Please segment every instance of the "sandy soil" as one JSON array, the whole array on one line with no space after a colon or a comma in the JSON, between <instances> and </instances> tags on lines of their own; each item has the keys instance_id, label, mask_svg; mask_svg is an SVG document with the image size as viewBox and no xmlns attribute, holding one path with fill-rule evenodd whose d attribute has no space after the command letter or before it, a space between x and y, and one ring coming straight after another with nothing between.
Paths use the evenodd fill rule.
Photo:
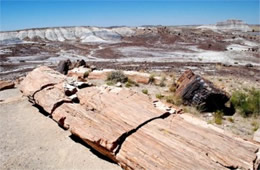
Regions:
<instances>
[{"instance_id":1,"label":"sandy soil","mask_svg":"<svg viewBox=\"0 0 260 170\"><path fill-rule=\"evenodd\" d=\"M70 137L70 133L61 128L51 119L40 113L37 108L31 106L31 103L28 102L26 98L22 96L18 89L11 89L11 90L0 91L0 99L3 100L0 104L0 170L11 169L50 169L61 170L78 169L76 170L85 169L107 169L105 170L114 169L121 169L119 166L106 160L100 155L93 151L85 145L82 144L78 139Z\"/></svg>"}]
</instances>

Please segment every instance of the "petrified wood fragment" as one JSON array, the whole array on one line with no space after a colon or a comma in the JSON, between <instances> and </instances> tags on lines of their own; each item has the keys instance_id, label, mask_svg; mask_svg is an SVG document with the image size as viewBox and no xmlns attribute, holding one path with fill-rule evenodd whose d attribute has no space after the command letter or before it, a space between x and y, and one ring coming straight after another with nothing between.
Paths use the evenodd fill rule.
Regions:
<instances>
[{"instance_id":1,"label":"petrified wood fragment","mask_svg":"<svg viewBox=\"0 0 260 170\"><path fill-rule=\"evenodd\" d=\"M177 81L177 84L176 95L182 98L184 104L194 105L198 107L201 111L214 111L218 109L222 109L225 108L225 104L229 99L230 98L228 94L222 90L214 86L214 84L208 80L207 80L200 76L195 74L190 70L186 70Z\"/></svg>"},{"instance_id":2,"label":"petrified wood fragment","mask_svg":"<svg viewBox=\"0 0 260 170\"><path fill-rule=\"evenodd\" d=\"M2 90L14 88L15 86L14 82L10 81L8 81L0 80L0 92Z\"/></svg>"}]
</instances>

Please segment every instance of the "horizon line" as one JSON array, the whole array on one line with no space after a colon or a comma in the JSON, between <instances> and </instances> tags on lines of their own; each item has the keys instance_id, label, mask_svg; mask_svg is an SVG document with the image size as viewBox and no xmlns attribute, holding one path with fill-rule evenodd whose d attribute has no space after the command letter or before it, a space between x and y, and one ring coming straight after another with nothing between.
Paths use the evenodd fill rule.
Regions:
<instances>
[{"instance_id":1,"label":"horizon line","mask_svg":"<svg viewBox=\"0 0 260 170\"><path fill-rule=\"evenodd\" d=\"M74 25L60 26L51 26L37 27L25 28L21 29L7 30L1 30L0 28L0 33L3 32L8 32L19 31L23 31L36 29L40 29L57 28L65 28L82 27L90 27L105 28L109 28L126 27L158 27L165 27L163 26L169 27L186 26L201 26L203 25L208 26L217 25L215 24L188 24L182 25L184 24L178 25L179 24L174 25L170 25L152 24L149 24L145 25L138 25L134 26L122 25L118 25L104 26L86 25L80 25L72 26ZM259 23L253 24L247 24L246 22L246 25L251 26L260 26L260 24Z\"/></svg>"}]
</instances>

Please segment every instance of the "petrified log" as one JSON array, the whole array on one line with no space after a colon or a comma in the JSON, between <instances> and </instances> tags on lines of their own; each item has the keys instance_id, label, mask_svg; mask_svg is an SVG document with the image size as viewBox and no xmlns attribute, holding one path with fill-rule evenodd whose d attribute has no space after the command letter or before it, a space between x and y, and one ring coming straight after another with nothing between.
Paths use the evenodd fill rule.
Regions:
<instances>
[{"instance_id":1,"label":"petrified log","mask_svg":"<svg viewBox=\"0 0 260 170\"><path fill-rule=\"evenodd\" d=\"M253 145L231 135L221 132L220 129L214 129L214 125L208 125L207 123L192 117L192 115L186 114L180 115L172 115L165 119L157 119L147 124L127 139L122 146L117 158L121 165L122 166L130 167L134 169L219 169L238 168L253 169L253 165L252 161L256 158L255 150L256 152L260 145Z\"/></svg>"},{"instance_id":2,"label":"petrified log","mask_svg":"<svg viewBox=\"0 0 260 170\"><path fill-rule=\"evenodd\" d=\"M60 61L57 67L57 71L61 73L62 74L66 75L67 74L69 70L71 65L72 65L71 61L69 59L65 61Z\"/></svg>"},{"instance_id":3,"label":"petrified log","mask_svg":"<svg viewBox=\"0 0 260 170\"><path fill-rule=\"evenodd\" d=\"M9 81L0 80L0 92L2 90L14 88L15 84L13 83L15 82Z\"/></svg>"},{"instance_id":4,"label":"petrified log","mask_svg":"<svg viewBox=\"0 0 260 170\"><path fill-rule=\"evenodd\" d=\"M143 73L135 71L123 71L124 75L125 75L130 79L138 83L145 84L149 84L150 78L151 75L148 73ZM95 70L92 72L90 72L88 78L91 79L95 79L106 80L109 73L113 72L111 71L117 71L115 70L109 69L106 69L102 70ZM154 77L154 83L157 85L159 85L161 81L161 78L159 77Z\"/></svg>"},{"instance_id":5,"label":"petrified log","mask_svg":"<svg viewBox=\"0 0 260 170\"><path fill-rule=\"evenodd\" d=\"M197 106L201 111L214 111L218 109L222 109L225 108L225 104L229 99L230 98L228 94L224 91L214 86L214 84L208 80L207 80L200 76L195 74L190 70L186 70L177 81L177 84L176 95L182 98L184 104L193 105Z\"/></svg>"},{"instance_id":6,"label":"petrified log","mask_svg":"<svg viewBox=\"0 0 260 170\"><path fill-rule=\"evenodd\" d=\"M90 72L88 78L91 79L95 79L106 80L109 73L110 73L115 70L109 69L105 69L103 70L95 70L92 72Z\"/></svg>"},{"instance_id":7,"label":"petrified log","mask_svg":"<svg viewBox=\"0 0 260 170\"><path fill-rule=\"evenodd\" d=\"M60 83L64 82L64 81L66 78L67 77L63 75L56 71L45 66L42 66L35 69L27 75L25 79L21 82L20 89L25 96L29 96L30 97L35 93L38 91L39 91L48 86L51 86Z\"/></svg>"},{"instance_id":8,"label":"petrified log","mask_svg":"<svg viewBox=\"0 0 260 170\"><path fill-rule=\"evenodd\" d=\"M50 74L45 71L40 76L34 73L40 71L36 69L23 80L31 85L29 86L23 86L23 91L27 93L26 87L33 89L40 89L34 96L35 103L43 107L59 125L70 130L72 134L78 136L85 142L102 154L112 159L125 169L225 169L230 168L253 169L258 166L256 153L260 146L258 143L253 143L223 132L221 129L195 118L188 114L175 114L178 112L174 108L170 108L157 101L153 101L146 95L132 91L128 89L103 86L99 87L89 87L78 90L77 94L80 102L78 104L71 102L65 102L59 103L58 101L66 99L63 87L63 82L52 82L53 86L49 86L44 88L29 81L35 81L39 82L44 86L45 83L37 79L43 77L49 77L56 74ZM56 79L50 78L48 83Z\"/></svg>"}]
</instances>

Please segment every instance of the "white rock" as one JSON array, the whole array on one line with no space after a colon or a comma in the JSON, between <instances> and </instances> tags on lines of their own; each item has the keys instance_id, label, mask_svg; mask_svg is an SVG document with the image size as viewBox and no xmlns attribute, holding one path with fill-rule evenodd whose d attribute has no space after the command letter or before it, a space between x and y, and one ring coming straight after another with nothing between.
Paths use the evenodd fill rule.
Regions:
<instances>
[{"instance_id":1,"label":"white rock","mask_svg":"<svg viewBox=\"0 0 260 170\"><path fill-rule=\"evenodd\" d=\"M116 87L122 87L122 83L121 82L117 82L119 83L116 83Z\"/></svg>"}]
</instances>

